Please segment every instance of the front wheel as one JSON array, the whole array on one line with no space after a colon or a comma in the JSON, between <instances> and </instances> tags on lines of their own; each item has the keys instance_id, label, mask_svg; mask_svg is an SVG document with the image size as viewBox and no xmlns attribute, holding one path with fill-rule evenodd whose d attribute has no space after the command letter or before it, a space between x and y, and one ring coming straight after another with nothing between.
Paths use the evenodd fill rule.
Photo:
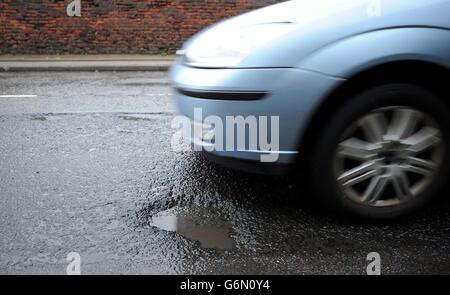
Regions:
<instances>
[{"instance_id":1,"label":"front wheel","mask_svg":"<svg viewBox=\"0 0 450 295\"><path fill-rule=\"evenodd\" d=\"M315 188L323 199L340 210L355 216L373 219L389 219L407 215L422 207L439 193L445 184L448 175L450 127L447 107L438 96L420 87L404 84L393 84L374 88L349 99L331 116L316 144L311 163L311 169Z\"/></svg>"}]
</instances>

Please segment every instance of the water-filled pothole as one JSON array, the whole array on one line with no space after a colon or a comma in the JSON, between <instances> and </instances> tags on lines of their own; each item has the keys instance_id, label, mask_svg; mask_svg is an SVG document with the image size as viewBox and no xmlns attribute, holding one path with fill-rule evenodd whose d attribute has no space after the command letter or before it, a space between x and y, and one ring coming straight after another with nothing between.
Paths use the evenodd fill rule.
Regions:
<instances>
[{"instance_id":1,"label":"water-filled pothole","mask_svg":"<svg viewBox=\"0 0 450 295\"><path fill-rule=\"evenodd\" d=\"M175 232L190 240L197 241L199 242L201 247L206 249L229 250L233 248L236 242L231 237L232 225L221 216L219 211L214 209L195 206L191 206L189 207L176 207L159 213L153 216L151 220L151 225L166 231Z\"/></svg>"}]
</instances>

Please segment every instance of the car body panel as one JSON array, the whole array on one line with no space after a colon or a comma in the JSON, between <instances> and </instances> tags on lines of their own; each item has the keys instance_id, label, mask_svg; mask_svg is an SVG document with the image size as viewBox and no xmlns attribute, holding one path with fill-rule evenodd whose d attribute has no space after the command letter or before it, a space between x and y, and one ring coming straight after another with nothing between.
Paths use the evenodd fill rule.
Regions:
<instances>
[{"instance_id":1,"label":"car body panel","mask_svg":"<svg viewBox=\"0 0 450 295\"><path fill-rule=\"evenodd\" d=\"M432 28L416 27L408 27L406 28L400 28L375 31L352 37L336 42L317 51L306 58L297 66L301 68L313 70L332 75L348 78L358 73L375 66L391 62L412 60L428 62L440 65L444 67L450 68L450 42L442 42L442 40L450 40L450 30Z\"/></svg>"},{"instance_id":2,"label":"car body panel","mask_svg":"<svg viewBox=\"0 0 450 295\"><path fill-rule=\"evenodd\" d=\"M351 0L322 0L314 1L299 0L286 2L241 15L215 25L198 34L186 43L186 47L198 38L207 38L209 34L219 34L223 31L230 30L251 25L275 22L292 22L297 28L291 32L256 50L240 63L236 68L247 68L296 67L311 54L322 48L349 37L361 35L375 31L406 27L422 27L450 29L450 19L448 15L450 4L450 0L404 0L382 1L380 15L371 17L368 13L368 8L371 1Z\"/></svg>"},{"instance_id":3,"label":"car body panel","mask_svg":"<svg viewBox=\"0 0 450 295\"><path fill-rule=\"evenodd\" d=\"M294 68L257 69L194 69L178 63L171 69L171 78L175 87L187 87L196 89L221 90L238 90L242 91L255 89L268 91L267 96L260 100L254 101L236 101L208 99L202 99L186 96L180 93L175 93L175 99L181 113L193 120L195 108L202 108L203 119L212 115L220 117L224 122L227 116L268 116L278 116L280 120L280 150L270 152L281 154L277 162L284 163L290 163L294 161L298 150L298 144L307 122L320 103L320 97L325 98L330 90L337 87L346 80L318 73ZM212 154L258 161L261 154L267 153L267 151L214 151ZM202 145L197 140L196 144Z\"/></svg>"},{"instance_id":4,"label":"car body panel","mask_svg":"<svg viewBox=\"0 0 450 295\"><path fill-rule=\"evenodd\" d=\"M226 20L201 32L186 42L184 49L188 49L191 44L200 38L245 26L274 22L290 22L296 29L257 49L232 68L205 68L193 67L185 63L184 57L180 57L170 71L170 78L175 88L205 91L261 91L269 93L262 99L253 101L227 100L214 99L216 97L202 98L191 97L178 92L174 95L181 114L194 120L194 108L202 108L203 118L213 115L224 119L228 116L280 116L280 141L279 150L271 151L259 150L211 151L214 156L254 161L258 162L262 153L275 153L279 155L277 163L284 164L294 163L302 146L301 138L318 109L329 96L352 75L377 65L392 61L417 60L432 62L450 68L450 0L402 0L382 1L380 16L370 16L367 11L370 1L350 0L327 0L311 1L301 0L282 3ZM193 144L201 146L205 144L193 137Z\"/></svg>"}]
</instances>

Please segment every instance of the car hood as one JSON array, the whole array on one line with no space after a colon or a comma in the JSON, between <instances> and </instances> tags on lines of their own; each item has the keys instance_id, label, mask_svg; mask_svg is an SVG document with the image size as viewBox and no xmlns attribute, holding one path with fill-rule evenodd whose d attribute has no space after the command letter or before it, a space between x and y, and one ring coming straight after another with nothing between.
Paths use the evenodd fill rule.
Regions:
<instances>
[{"instance_id":1,"label":"car hood","mask_svg":"<svg viewBox=\"0 0 450 295\"><path fill-rule=\"evenodd\" d=\"M350 14L357 15L366 12L368 7L368 2L359 0L317 0L313 1L309 0L297 0L293 1L288 1L257 10L232 18L222 24L227 27L240 26L244 26L268 23L285 22L295 23L301 25L306 25L322 21L328 18L344 14Z\"/></svg>"},{"instance_id":2,"label":"car hood","mask_svg":"<svg viewBox=\"0 0 450 295\"><path fill-rule=\"evenodd\" d=\"M292 23L295 28L291 32L252 54L241 63L238 67L278 67L291 66L300 59L320 48L342 39L380 29L415 26L450 28L450 19L447 14L450 9L450 0L391 0L387 1L375 0L295 0L281 3L236 16L209 27L192 38L185 45L185 49L199 37L206 38L211 34L221 34L228 31L255 25L273 23ZM282 55L278 54L281 50L286 53Z\"/></svg>"},{"instance_id":3,"label":"car hood","mask_svg":"<svg viewBox=\"0 0 450 295\"><path fill-rule=\"evenodd\" d=\"M435 10L450 8L450 0L390 0L388 1L376 0L295 0L281 3L250 12L227 20L218 24L227 28L278 22L291 22L305 27L310 26L325 26L331 23L337 24L339 22L345 23L366 21L382 23L392 18L393 15L400 16L398 21L406 25L422 25L431 22L440 22L435 15L428 14L429 9ZM445 17L446 22L448 26L448 17Z\"/></svg>"}]
</instances>

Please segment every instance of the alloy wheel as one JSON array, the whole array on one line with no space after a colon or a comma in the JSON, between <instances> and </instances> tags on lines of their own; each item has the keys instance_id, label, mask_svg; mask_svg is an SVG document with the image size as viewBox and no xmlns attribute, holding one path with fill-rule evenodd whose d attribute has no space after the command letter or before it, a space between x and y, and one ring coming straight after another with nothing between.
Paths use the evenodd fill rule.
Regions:
<instances>
[{"instance_id":1,"label":"alloy wheel","mask_svg":"<svg viewBox=\"0 0 450 295\"><path fill-rule=\"evenodd\" d=\"M365 205L381 207L391 206L408 201L427 189L438 172L443 162L443 142L440 128L432 118L423 112L410 107L396 106L397 107L380 108L370 112L349 126L340 141L335 154L334 168L337 182L343 194L354 201Z\"/></svg>"}]
</instances>

